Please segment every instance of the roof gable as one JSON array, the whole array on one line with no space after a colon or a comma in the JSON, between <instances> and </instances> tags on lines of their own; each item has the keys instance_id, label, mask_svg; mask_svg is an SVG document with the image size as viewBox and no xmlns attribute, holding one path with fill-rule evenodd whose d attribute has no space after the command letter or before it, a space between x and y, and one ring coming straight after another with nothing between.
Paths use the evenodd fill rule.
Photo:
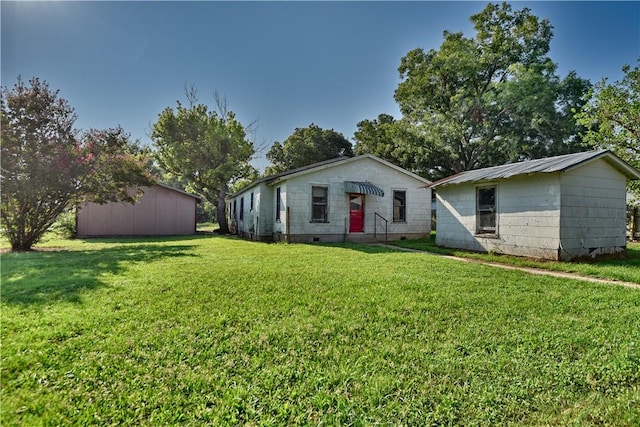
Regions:
<instances>
[{"instance_id":1,"label":"roof gable","mask_svg":"<svg viewBox=\"0 0 640 427\"><path fill-rule=\"evenodd\" d=\"M230 196L234 197L239 194L247 191L261 183L265 183L269 185L274 185L282 182L288 179L312 173L317 171L335 167L349 163L356 162L366 159L370 159L420 181L425 184L430 184L430 181L389 162L370 154L359 155L361 156L349 157L340 157L308 165L256 180L247 186Z\"/></svg>"},{"instance_id":2,"label":"roof gable","mask_svg":"<svg viewBox=\"0 0 640 427\"><path fill-rule=\"evenodd\" d=\"M640 172L608 150L602 150L598 151L594 151L570 154L533 160L462 172L442 179L432 183L431 187L446 185L501 179L507 179L516 176L534 173L546 173L561 172L578 167L582 166L590 162L601 158L605 160L613 167L626 176L630 180L640 179Z\"/></svg>"},{"instance_id":3,"label":"roof gable","mask_svg":"<svg viewBox=\"0 0 640 427\"><path fill-rule=\"evenodd\" d=\"M430 181L382 159L370 154L365 154L359 156L338 158L331 161L322 162L314 164L308 166L283 173L282 176L278 176L270 177L269 184L275 184L284 181L287 179L315 172L321 170L336 167L344 164L357 162L366 159L371 159L385 166L407 175L429 185Z\"/></svg>"},{"instance_id":4,"label":"roof gable","mask_svg":"<svg viewBox=\"0 0 640 427\"><path fill-rule=\"evenodd\" d=\"M187 196L191 197L199 201L201 201L202 200L200 196L188 193L188 192L169 186L165 184L159 183L157 183L153 185L155 185L161 188L181 194Z\"/></svg>"}]
</instances>

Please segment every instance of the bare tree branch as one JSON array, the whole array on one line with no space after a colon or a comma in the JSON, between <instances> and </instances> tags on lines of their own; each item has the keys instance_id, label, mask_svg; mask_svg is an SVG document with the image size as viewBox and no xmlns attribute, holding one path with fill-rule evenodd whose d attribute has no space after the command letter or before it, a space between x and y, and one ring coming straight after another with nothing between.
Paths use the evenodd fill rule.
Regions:
<instances>
[{"instance_id":1,"label":"bare tree branch","mask_svg":"<svg viewBox=\"0 0 640 427\"><path fill-rule=\"evenodd\" d=\"M194 83L189 84L185 83L184 88L185 96L189 102L189 107L191 108L197 104L198 100L197 89Z\"/></svg>"},{"instance_id":2,"label":"bare tree branch","mask_svg":"<svg viewBox=\"0 0 640 427\"><path fill-rule=\"evenodd\" d=\"M225 95L220 93L217 89L213 92L213 97L216 105L216 109L221 118L225 121L228 117L229 111L229 103Z\"/></svg>"}]
</instances>

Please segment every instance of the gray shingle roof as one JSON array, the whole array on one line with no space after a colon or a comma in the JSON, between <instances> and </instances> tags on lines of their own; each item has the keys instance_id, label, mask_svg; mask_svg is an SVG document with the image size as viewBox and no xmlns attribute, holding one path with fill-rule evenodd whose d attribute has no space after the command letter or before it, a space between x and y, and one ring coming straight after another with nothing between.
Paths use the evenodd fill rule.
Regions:
<instances>
[{"instance_id":1,"label":"gray shingle roof","mask_svg":"<svg viewBox=\"0 0 640 427\"><path fill-rule=\"evenodd\" d=\"M447 185L509 178L514 176L535 173L547 173L563 171L568 169L598 158L604 158L630 179L640 179L640 172L629 165L610 151L608 150L599 150L558 156L527 161L480 169L462 172L431 183L430 187L435 187L443 185Z\"/></svg>"}]
</instances>

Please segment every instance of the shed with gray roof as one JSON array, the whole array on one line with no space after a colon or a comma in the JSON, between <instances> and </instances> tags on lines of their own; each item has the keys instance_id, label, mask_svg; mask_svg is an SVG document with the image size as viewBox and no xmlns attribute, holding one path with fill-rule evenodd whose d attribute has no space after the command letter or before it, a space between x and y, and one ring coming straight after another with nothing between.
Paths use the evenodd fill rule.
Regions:
<instances>
[{"instance_id":1,"label":"shed with gray roof","mask_svg":"<svg viewBox=\"0 0 640 427\"><path fill-rule=\"evenodd\" d=\"M617 253L626 251L626 181L640 179L640 172L608 150L601 150L546 158L463 172L434 182L429 186L437 192L437 225L436 242L439 246L556 260L569 260L581 257Z\"/></svg>"}]
</instances>

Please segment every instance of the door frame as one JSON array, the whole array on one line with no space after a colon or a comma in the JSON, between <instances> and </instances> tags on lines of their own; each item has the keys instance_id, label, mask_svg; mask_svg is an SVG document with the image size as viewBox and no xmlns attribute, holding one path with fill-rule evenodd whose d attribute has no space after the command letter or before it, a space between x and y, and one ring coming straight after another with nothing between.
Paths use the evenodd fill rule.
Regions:
<instances>
[{"instance_id":1,"label":"door frame","mask_svg":"<svg viewBox=\"0 0 640 427\"><path fill-rule=\"evenodd\" d=\"M365 194L359 193L349 193L348 198L349 227L348 228L349 233L363 233L365 230ZM352 223L352 212L361 212L362 225L360 230L353 230ZM351 210L351 200L356 197L361 197L361 210Z\"/></svg>"}]
</instances>

